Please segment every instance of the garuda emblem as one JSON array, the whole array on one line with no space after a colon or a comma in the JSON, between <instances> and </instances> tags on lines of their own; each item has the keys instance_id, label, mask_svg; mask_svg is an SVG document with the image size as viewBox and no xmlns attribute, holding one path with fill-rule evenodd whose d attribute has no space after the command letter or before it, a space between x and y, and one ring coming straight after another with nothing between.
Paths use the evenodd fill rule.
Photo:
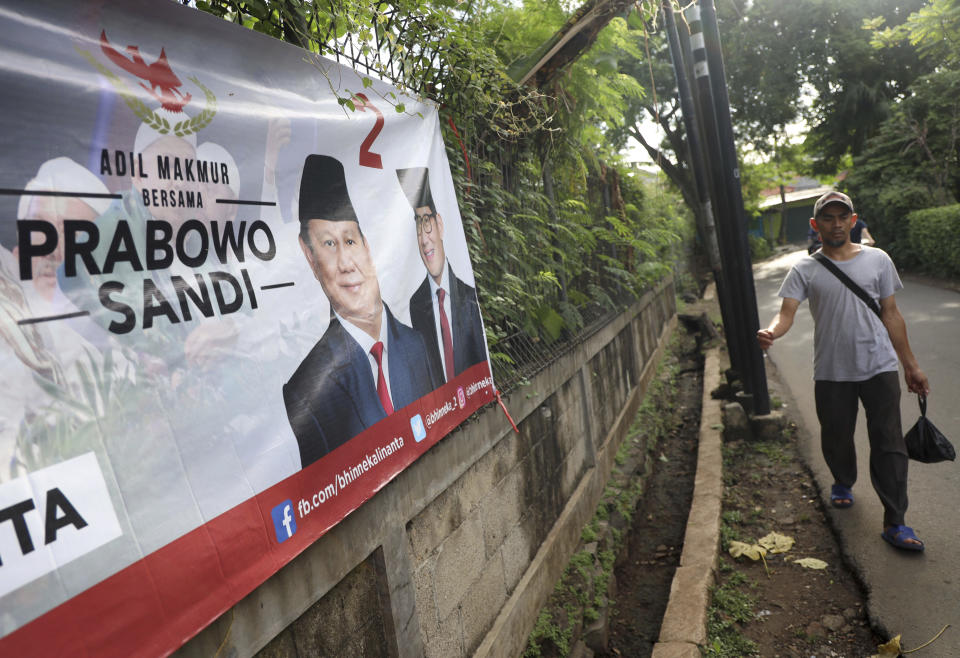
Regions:
<instances>
[{"instance_id":1,"label":"garuda emblem","mask_svg":"<svg viewBox=\"0 0 960 658\"><path fill-rule=\"evenodd\" d=\"M213 93L194 76L187 78L204 92L206 103L204 109L192 118L186 115L183 110L193 99L192 94L182 91L183 83L171 68L164 47L154 62L149 64L137 45L128 45L123 53L110 43L104 29L100 36L100 49L111 63L140 80L139 86L143 89L167 111L175 114L184 113L183 120L171 124L169 120L149 107L141 98L141 93L130 87L119 75L102 64L89 52L77 49L102 75L108 79L130 108L140 119L161 134L171 134L181 137L198 131L210 123L217 111L217 100Z\"/></svg>"}]
</instances>

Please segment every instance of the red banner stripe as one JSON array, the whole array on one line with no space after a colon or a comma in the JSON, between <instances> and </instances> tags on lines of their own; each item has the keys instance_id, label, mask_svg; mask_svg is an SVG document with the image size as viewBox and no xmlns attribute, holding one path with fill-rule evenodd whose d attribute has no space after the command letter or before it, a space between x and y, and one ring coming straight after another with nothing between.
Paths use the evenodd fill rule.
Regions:
<instances>
[{"instance_id":1,"label":"red banner stripe","mask_svg":"<svg viewBox=\"0 0 960 658\"><path fill-rule=\"evenodd\" d=\"M368 499L471 414L496 398L487 362L473 366L452 381L378 423L317 462L170 543L0 639L0 656L152 656L169 654L243 598ZM300 501L313 502L315 493L366 460L369 467L329 499L302 517L297 509ZM292 501L297 529L292 537L278 544L270 511L287 499ZM427 437L416 442L409 420L420 413ZM379 450L400 437L403 447L371 464Z\"/></svg>"}]
</instances>

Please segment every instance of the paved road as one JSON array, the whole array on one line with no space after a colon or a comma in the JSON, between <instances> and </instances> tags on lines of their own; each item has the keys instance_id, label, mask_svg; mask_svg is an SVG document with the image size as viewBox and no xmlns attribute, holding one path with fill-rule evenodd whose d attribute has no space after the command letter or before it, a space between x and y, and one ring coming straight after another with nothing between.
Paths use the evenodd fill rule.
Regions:
<instances>
[{"instance_id":1,"label":"paved road","mask_svg":"<svg viewBox=\"0 0 960 658\"><path fill-rule=\"evenodd\" d=\"M881 541L882 508L869 480L867 437L861 409L856 436L860 477L854 489L857 499L853 508L831 512L843 546L869 588L868 606L870 617L891 635L902 633L902 647L911 650L934 636L946 623L952 626L923 655L935 656L960 656L960 461L929 465L910 461L908 523L926 543L925 554L905 554ZM930 381L931 393L928 399L928 417L960 449L960 296L957 292L930 286L908 278L896 300L906 320L910 343ZM800 418L802 451L827 497L832 479L819 450L819 431L813 399L812 364L813 324L806 301L800 308L791 331L775 343L768 354L793 399L786 401L791 417ZM766 326L779 308L780 301L775 292L792 264L807 253L803 250L786 254L754 267L761 328ZM903 424L908 430L919 415L916 397L906 391L901 374Z\"/></svg>"}]
</instances>

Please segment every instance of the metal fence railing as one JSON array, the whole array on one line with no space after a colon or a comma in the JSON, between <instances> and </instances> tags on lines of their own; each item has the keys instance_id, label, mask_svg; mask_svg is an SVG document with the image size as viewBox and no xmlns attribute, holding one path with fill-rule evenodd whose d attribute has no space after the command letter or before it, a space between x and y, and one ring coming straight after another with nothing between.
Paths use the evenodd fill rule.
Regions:
<instances>
[{"instance_id":1,"label":"metal fence railing","mask_svg":"<svg viewBox=\"0 0 960 658\"><path fill-rule=\"evenodd\" d=\"M583 328L575 332L566 332L555 340L532 336L525 332L519 331L499 340L496 344L490 346L492 370L497 389L503 394L509 393L521 386L538 373L587 340L625 310L636 299L629 294L617 299L614 307L591 307L585 315Z\"/></svg>"}]
</instances>

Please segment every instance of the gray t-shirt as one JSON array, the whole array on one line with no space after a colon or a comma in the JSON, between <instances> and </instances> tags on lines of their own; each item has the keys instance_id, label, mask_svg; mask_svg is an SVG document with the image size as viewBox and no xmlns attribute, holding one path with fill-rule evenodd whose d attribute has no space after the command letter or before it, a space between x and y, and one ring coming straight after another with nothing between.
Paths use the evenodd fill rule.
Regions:
<instances>
[{"instance_id":1,"label":"gray t-shirt","mask_svg":"<svg viewBox=\"0 0 960 658\"><path fill-rule=\"evenodd\" d=\"M808 297L815 325L814 342L814 379L834 381L863 381L883 372L897 371L898 359L885 327L875 313L834 275L810 256L804 256L789 272L777 294L781 297L795 299L801 302ZM884 251L864 245L857 255L846 261L832 261L842 271L876 300L887 298L903 287L892 261Z\"/></svg>"}]
</instances>

